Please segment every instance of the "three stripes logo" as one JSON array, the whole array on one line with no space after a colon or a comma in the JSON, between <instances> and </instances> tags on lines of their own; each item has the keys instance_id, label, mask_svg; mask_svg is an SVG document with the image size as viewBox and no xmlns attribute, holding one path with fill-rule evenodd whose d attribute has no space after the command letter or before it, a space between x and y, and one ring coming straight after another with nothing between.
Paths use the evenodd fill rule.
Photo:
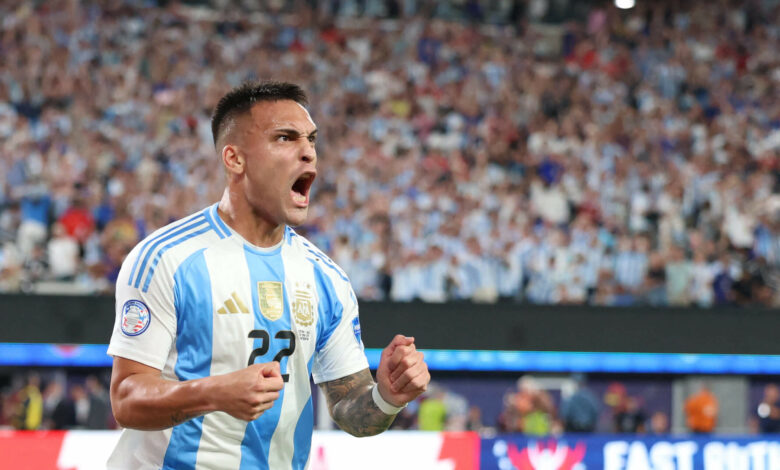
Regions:
<instances>
[{"instance_id":1,"label":"three stripes logo","mask_svg":"<svg viewBox=\"0 0 780 470\"><path fill-rule=\"evenodd\" d=\"M224 301L221 307L217 311L218 314L236 314L240 313L249 314L249 310L246 305L237 294L235 290L228 299Z\"/></svg>"}]
</instances>

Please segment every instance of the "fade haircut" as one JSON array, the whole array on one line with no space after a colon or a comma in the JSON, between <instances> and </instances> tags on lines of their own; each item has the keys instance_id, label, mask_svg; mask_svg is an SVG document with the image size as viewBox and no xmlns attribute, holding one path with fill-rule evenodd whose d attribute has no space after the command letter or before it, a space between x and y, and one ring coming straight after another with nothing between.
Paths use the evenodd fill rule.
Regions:
<instances>
[{"instance_id":1,"label":"fade haircut","mask_svg":"<svg viewBox=\"0 0 780 470\"><path fill-rule=\"evenodd\" d=\"M255 103L267 101L292 100L303 106L307 106L308 98L302 88L293 83L272 81L260 81L258 82L247 82L231 90L221 98L213 113L211 123L214 145L216 146L220 137L226 133L239 115L247 114Z\"/></svg>"}]
</instances>

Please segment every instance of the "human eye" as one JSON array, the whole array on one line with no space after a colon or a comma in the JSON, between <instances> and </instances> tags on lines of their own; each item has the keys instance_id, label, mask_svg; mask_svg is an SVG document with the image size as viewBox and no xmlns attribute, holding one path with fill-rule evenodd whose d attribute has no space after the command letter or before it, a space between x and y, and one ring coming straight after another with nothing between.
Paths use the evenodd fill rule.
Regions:
<instances>
[{"instance_id":1,"label":"human eye","mask_svg":"<svg viewBox=\"0 0 780 470\"><path fill-rule=\"evenodd\" d=\"M288 142L292 140L289 135L283 134L282 135L278 135L276 138L277 141L282 142Z\"/></svg>"}]
</instances>

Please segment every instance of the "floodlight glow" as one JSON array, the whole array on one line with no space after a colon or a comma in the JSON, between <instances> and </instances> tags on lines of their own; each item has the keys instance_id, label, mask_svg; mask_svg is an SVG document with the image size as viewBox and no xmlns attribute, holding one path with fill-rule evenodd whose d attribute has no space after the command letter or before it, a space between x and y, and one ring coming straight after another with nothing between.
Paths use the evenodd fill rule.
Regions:
<instances>
[{"instance_id":1,"label":"floodlight glow","mask_svg":"<svg viewBox=\"0 0 780 470\"><path fill-rule=\"evenodd\" d=\"M630 9L634 7L636 3L635 0L614 0L614 3L617 8L622 9Z\"/></svg>"}]
</instances>

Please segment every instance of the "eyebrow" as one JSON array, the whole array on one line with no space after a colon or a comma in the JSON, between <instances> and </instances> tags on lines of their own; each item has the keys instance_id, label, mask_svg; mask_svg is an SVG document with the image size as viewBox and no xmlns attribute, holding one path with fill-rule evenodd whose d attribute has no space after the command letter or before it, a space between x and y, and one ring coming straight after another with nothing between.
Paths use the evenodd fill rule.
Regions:
<instances>
[{"instance_id":1,"label":"eyebrow","mask_svg":"<svg viewBox=\"0 0 780 470\"><path fill-rule=\"evenodd\" d=\"M302 136L311 137L316 137L318 130L316 128L308 134L303 133L298 130L290 128L280 128L273 131L276 134L285 134L291 137L298 138Z\"/></svg>"}]
</instances>

